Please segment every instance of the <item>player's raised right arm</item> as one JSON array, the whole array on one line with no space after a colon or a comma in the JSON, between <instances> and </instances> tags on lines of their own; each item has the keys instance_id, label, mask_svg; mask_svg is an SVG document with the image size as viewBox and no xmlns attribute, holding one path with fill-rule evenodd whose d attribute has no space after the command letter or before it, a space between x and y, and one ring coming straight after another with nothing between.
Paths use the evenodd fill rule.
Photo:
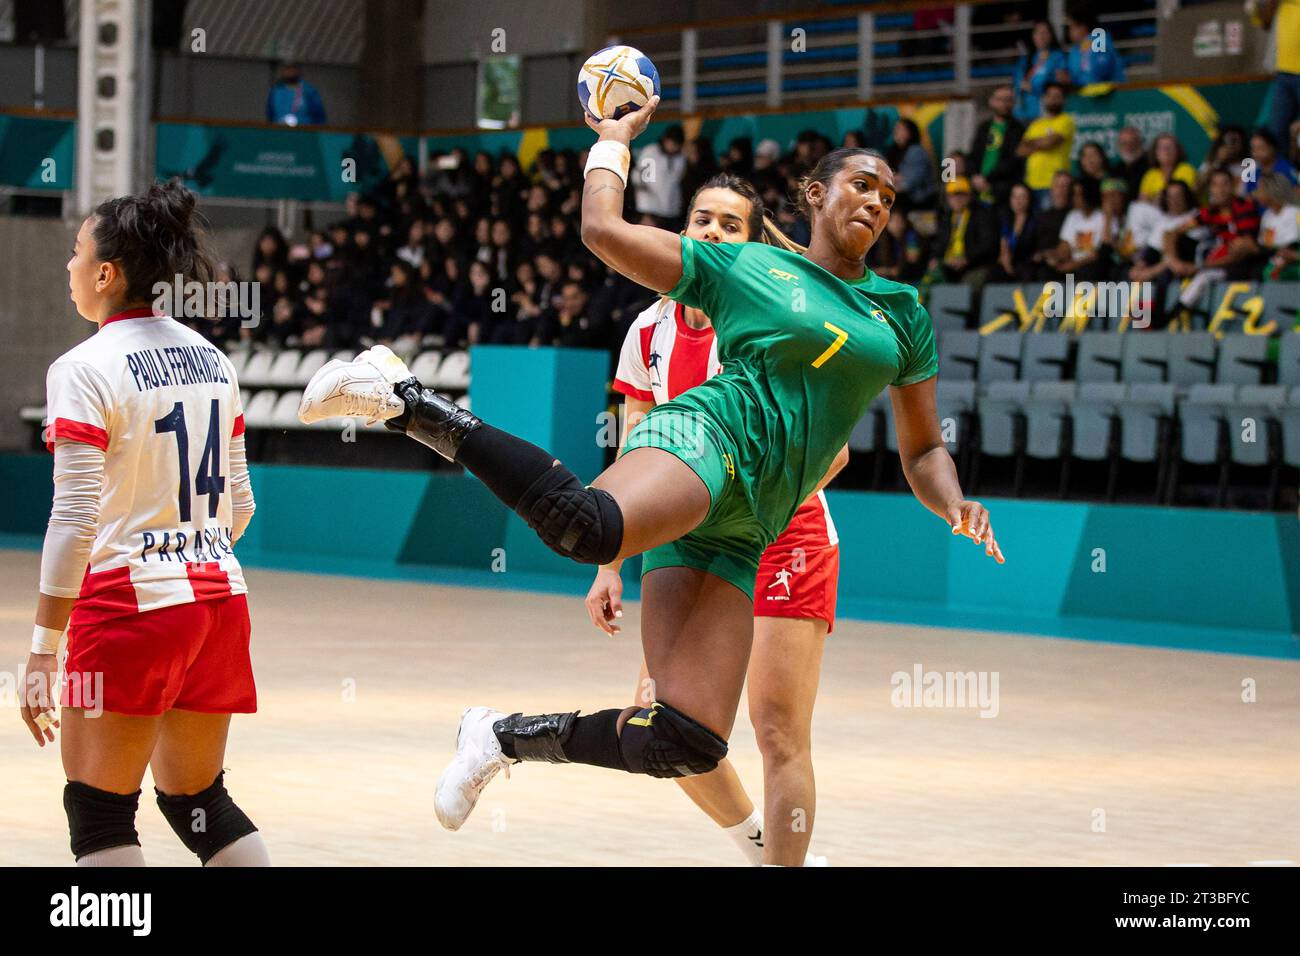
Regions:
<instances>
[{"instance_id":1,"label":"player's raised right arm","mask_svg":"<svg viewBox=\"0 0 1300 956\"><path fill-rule=\"evenodd\" d=\"M582 201L581 222L581 239L588 249L610 268L654 291L667 292L677 285L683 270L679 237L674 233L659 228L626 222L623 218L625 184L622 176L607 168L591 168L587 175ZM626 162L624 174L630 166L630 141L645 129L658 103L657 96L644 107L616 120L595 121L586 116L587 124L600 135L600 143L610 142L621 146Z\"/></svg>"}]
</instances>

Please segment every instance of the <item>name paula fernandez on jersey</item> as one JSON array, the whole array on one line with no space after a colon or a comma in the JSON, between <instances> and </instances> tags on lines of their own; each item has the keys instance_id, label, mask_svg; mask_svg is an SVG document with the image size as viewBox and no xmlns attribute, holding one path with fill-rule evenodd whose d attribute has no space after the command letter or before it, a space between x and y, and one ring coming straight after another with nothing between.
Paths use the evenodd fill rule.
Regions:
<instances>
[{"instance_id":1,"label":"name paula fernandez on jersey","mask_svg":"<svg viewBox=\"0 0 1300 956\"><path fill-rule=\"evenodd\" d=\"M195 563L218 562L224 557L233 554L233 538L232 529L228 527L195 529L191 535L179 530L141 531L141 543L138 554L142 564L149 564L151 554L154 561L175 561L183 563Z\"/></svg>"},{"instance_id":2,"label":"name paula fernandez on jersey","mask_svg":"<svg viewBox=\"0 0 1300 956\"><path fill-rule=\"evenodd\" d=\"M229 384L219 359L220 354L215 347L189 346L168 346L170 347L146 349L126 354L126 362L139 392L167 386L216 383Z\"/></svg>"}]
</instances>

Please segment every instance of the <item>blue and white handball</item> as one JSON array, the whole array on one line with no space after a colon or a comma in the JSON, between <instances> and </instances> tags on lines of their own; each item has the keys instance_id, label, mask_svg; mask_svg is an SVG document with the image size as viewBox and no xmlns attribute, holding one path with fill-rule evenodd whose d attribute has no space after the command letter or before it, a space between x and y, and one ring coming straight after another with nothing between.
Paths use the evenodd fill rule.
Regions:
<instances>
[{"instance_id":1,"label":"blue and white handball","mask_svg":"<svg viewBox=\"0 0 1300 956\"><path fill-rule=\"evenodd\" d=\"M618 45L605 48L590 56L580 70L577 86L579 98L584 110L595 120L618 119L639 109L654 96L660 94L660 80L658 72L650 60L638 50L629 46Z\"/></svg>"}]
</instances>

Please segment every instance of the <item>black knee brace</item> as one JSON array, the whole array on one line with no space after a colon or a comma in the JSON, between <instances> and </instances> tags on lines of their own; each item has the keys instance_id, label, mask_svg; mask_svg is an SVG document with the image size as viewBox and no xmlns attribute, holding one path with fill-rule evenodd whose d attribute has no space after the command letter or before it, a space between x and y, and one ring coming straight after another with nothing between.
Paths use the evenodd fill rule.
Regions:
<instances>
[{"instance_id":1,"label":"black knee brace","mask_svg":"<svg viewBox=\"0 0 1300 956\"><path fill-rule=\"evenodd\" d=\"M104 791L80 782L69 781L65 786L64 807L68 818L72 853L78 859L93 852L128 845L140 845L135 825L135 818L141 791L130 794L120 794Z\"/></svg>"},{"instance_id":2,"label":"black knee brace","mask_svg":"<svg viewBox=\"0 0 1300 956\"><path fill-rule=\"evenodd\" d=\"M586 487L569 469L558 463L541 475L525 492L514 510L549 548L562 556L587 564L607 564L617 557L622 545L623 521L621 510L613 497L602 489Z\"/></svg>"},{"instance_id":3,"label":"black knee brace","mask_svg":"<svg viewBox=\"0 0 1300 956\"><path fill-rule=\"evenodd\" d=\"M204 865L222 849L257 829L230 797L224 786L222 771L207 789L195 795L168 795L156 789L158 806L176 834L187 848L196 854Z\"/></svg>"},{"instance_id":4,"label":"black knee brace","mask_svg":"<svg viewBox=\"0 0 1300 956\"><path fill-rule=\"evenodd\" d=\"M620 737L620 753L628 771L662 778L691 776L712 771L727 754L728 746L726 741L687 715L662 702L654 702L650 708L641 710L626 721Z\"/></svg>"}]
</instances>

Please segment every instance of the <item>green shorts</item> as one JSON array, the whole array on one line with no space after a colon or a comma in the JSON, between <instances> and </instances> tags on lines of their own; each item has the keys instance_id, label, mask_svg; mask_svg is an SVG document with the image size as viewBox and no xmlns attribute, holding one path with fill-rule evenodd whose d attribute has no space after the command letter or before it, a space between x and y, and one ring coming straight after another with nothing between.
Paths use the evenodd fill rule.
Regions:
<instances>
[{"instance_id":1,"label":"green shorts","mask_svg":"<svg viewBox=\"0 0 1300 956\"><path fill-rule=\"evenodd\" d=\"M752 602L759 561L769 542L736 475L734 452L713 421L695 410L676 407L671 402L653 408L628 436L626 450L648 446L670 452L690 467L706 485L712 502L704 522L681 538L643 553L642 575L661 567L690 567L709 572L740 589Z\"/></svg>"}]
</instances>

